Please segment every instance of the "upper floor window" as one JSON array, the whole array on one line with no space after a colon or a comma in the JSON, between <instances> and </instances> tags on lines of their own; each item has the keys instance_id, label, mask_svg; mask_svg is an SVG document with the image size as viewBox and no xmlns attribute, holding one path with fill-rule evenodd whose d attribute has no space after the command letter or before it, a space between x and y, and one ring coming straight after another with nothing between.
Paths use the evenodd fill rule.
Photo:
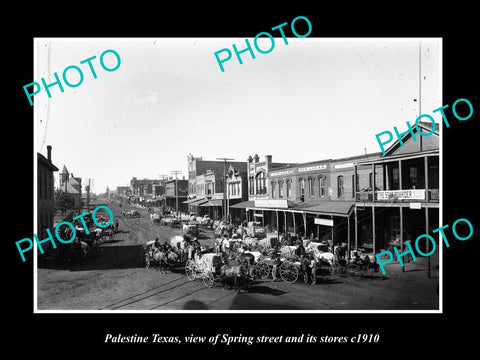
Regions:
<instances>
[{"instance_id":1,"label":"upper floor window","mask_svg":"<svg viewBox=\"0 0 480 360\"><path fill-rule=\"evenodd\" d=\"M279 181L279 198L283 198L284 194L283 185L283 181Z\"/></svg>"},{"instance_id":2,"label":"upper floor window","mask_svg":"<svg viewBox=\"0 0 480 360\"><path fill-rule=\"evenodd\" d=\"M273 180L271 183L271 194L272 198L275 198L275 183Z\"/></svg>"},{"instance_id":3,"label":"upper floor window","mask_svg":"<svg viewBox=\"0 0 480 360\"><path fill-rule=\"evenodd\" d=\"M310 197L314 197L314 180L313 178L309 178L308 180L309 186L309 195Z\"/></svg>"},{"instance_id":4,"label":"upper floor window","mask_svg":"<svg viewBox=\"0 0 480 360\"><path fill-rule=\"evenodd\" d=\"M344 179L343 175L341 175L337 177L337 191L338 197L340 197L344 195Z\"/></svg>"},{"instance_id":5,"label":"upper floor window","mask_svg":"<svg viewBox=\"0 0 480 360\"><path fill-rule=\"evenodd\" d=\"M323 177L319 177L319 195L320 197L324 197L325 195L325 180L326 178L322 176Z\"/></svg>"},{"instance_id":6,"label":"upper floor window","mask_svg":"<svg viewBox=\"0 0 480 360\"><path fill-rule=\"evenodd\" d=\"M299 181L300 189L300 198L303 202L304 199L305 193L305 181L304 179L300 179Z\"/></svg>"},{"instance_id":7,"label":"upper floor window","mask_svg":"<svg viewBox=\"0 0 480 360\"><path fill-rule=\"evenodd\" d=\"M286 181L286 186L287 198L290 198L291 196L291 181L289 180Z\"/></svg>"},{"instance_id":8,"label":"upper floor window","mask_svg":"<svg viewBox=\"0 0 480 360\"><path fill-rule=\"evenodd\" d=\"M256 176L256 186L257 194L266 194L266 179L265 172L261 171Z\"/></svg>"}]
</instances>

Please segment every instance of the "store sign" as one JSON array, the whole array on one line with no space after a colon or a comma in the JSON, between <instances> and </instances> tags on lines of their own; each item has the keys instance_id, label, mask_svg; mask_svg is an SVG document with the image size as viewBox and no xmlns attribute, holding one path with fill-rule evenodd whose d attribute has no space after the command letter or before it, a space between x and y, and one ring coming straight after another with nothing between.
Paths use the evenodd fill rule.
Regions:
<instances>
[{"instance_id":1,"label":"store sign","mask_svg":"<svg viewBox=\"0 0 480 360\"><path fill-rule=\"evenodd\" d=\"M263 217L263 214L259 213L254 213L254 216L257 217Z\"/></svg>"},{"instance_id":2,"label":"store sign","mask_svg":"<svg viewBox=\"0 0 480 360\"><path fill-rule=\"evenodd\" d=\"M255 207L260 208L283 208L287 209L288 205L287 200L261 199L257 199L259 200L254 200L255 204Z\"/></svg>"},{"instance_id":3,"label":"store sign","mask_svg":"<svg viewBox=\"0 0 480 360\"><path fill-rule=\"evenodd\" d=\"M315 218L314 220L314 224L319 225L332 226L333 228L333 219L327 219L319 218Z\"/></svg>"},{"instance_id":4,"label":"store sign","mask_svg":"<svg viewBox=\"0 0 480 360\"><path fill-rule=\"evenodd\" d=\"M290 170L278 171L272 172L271 171L270 176L281 176L290 175L294 173L294 169L288 169Z\"/></svg>"},{"instance_id":5,"label":"store sign","mask_svg":"<svg viewBox=\"0 0 480 360\"><path fill-rule=\"evenodd\" d=\"M352 167L355 165L351 162L349 163L338 164L334 165L335 169L340 169Z\"/></svg>"},{"instance_id":6,"label":"store sign","mask_svg":"<svg viewBox=\"0 0 480 360\"><path fill-rule=\"evenodd\" d=\"M376 192L377 194L377 200L383 200L387 201L398 200L425 200L425 189L411 189L409 190L398 190L380 191Z\"/></svg>"},{"instance_id":7,"label":"store sign","mask_svg":"<svg viewBox=\"0 0 480 360\"><path fill-rule=\"evenodd\" d=\"M325 170L327 167L328 166L324 164L322 165L310 166L306 167L302 167L297 170L300 172L308 172L312 171Z\"/></svg>"}]
</instances>

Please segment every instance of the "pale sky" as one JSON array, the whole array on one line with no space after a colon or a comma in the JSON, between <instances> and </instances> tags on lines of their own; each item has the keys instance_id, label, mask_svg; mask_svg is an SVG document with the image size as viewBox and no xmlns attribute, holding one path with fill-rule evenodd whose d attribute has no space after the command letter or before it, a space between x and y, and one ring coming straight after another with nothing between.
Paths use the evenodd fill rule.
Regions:
<instances>
[{"instance_id":1,"label":"pale sky","mask_svg":"<svg viewBox=\"0 0 480 360\"><path fill-rule=\"evenodd\" d=\"M239 64L235 56L223 64L226 72L221 72L214 55L215 51L235 45L242 50L245 46L245 38L103 38L66 38L50 39L36 38L35 81L53 82L54 71L61 77L65 67L75 65L83 69L84 79L80 87L70 88L64 84L64 94L56 86L51 88L52 96L49 100L44 90L34 97L35 111L36 150L46 156L46 145L52 145L52 162L61 170L64 164L77 177L95 179L93 191L97 193L129 184L130 178L156 178L180 169L187 178L187 155L201 156L208 161L222 156L245 162L249 155L273 155L273 162L304 162L364 154L364 147L369 152L380 152L375 134L387 130L393 131L393 126L406 131L406 120L413 125L419 113L419 82L421 78L421 113L433 115L431 111L443 105L441 95L441 39L356 39L288 38L289 45L285 45L282 38L275 38L275 47L269 54L259 54L254 47L256 58L252 59L248 52L242 54L243 64ZM100 53L109 49L115 50L121 56L121 65L115 72L105 72L99 64ZM79 65L81 61L94 55L98 58L92 61L98 77L93 79L87 64ZM104 57L109 66L115 65L114 56ZM421 40L421 75L419 77L419 44ZM76 78L72 70L69 78L73 83ZM437 113L433 118L442 123ZM259 46L267 50L269 43Z\"/></svg>"}]
</instances>

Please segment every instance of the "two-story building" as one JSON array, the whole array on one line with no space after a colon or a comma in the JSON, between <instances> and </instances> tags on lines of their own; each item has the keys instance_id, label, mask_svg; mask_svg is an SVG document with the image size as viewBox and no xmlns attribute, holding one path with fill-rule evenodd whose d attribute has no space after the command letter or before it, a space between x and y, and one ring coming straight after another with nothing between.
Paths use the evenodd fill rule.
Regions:
<instances>
[{"instance_id":1,"label":"two-story building","mask_svg":"<svg viewBox=\"0 0 480 360\"><path fill-rule=\"evenodd\" d=\"M429 136L421 136L415 127L416 141L409 132L401 138L403 145L397 140L384 154L375 159L355 162L356 175L364 171L369 171L368 183L360 180L357 186L355 209L355 247L366 249L374 254L395 246L402 250L406 241L414 242L419 235L429 234L438 240L438 234L432 234L432 230L439 227L439 133L437 129ZM432 129L432 123L418 123L422 133L430 133ZM419 242L420 249L425 252L430 243L426 242Z\"/></svg>"},{"instance_id":2,"label":"two-story building","mask_svg":"<svg viewBox=\"0 0 480 360\"><path fill-rule=\"evenodd\" d=\"M226 216L229 218L233 217L237 218L242 216L240 211L235 210L230 214L230 206L247 199L247 166L246 162L233 161L227 160L203 160L202 157L195 157L190 153L187 158L188 160L188 199L184 203L188 205L189 211L201 215L207 214L214 219L219 219Z\"/></svg>"},{"instance_id":3,"label":"two-story building","mask_svg":"<svg viewBox=\"0 0 480 360\"><path fill-rule=\"evenodd\" d=\"M165 196L164 194L165 202L165 207L177 212L181 212L184 213L188 212L188 206L184 203L187 199L188 193L188 180L184 179L171 179L164 182L165 186Z\"/></svg>"},{"instance_id":4,"label":"two-story building","mask_svg":"<svg viewBox=\"0 0 480 360\"><path fill-rule=\"evenodd\" d=\"M376 159L380 153L375 153L336 159L327 159L304 163L277 167L267 172L267 181L268 187L266 193L254 197L252 201L248 202L250 218L261 222L282 234L312 236L320 240L329 241L334 245L343 244L348 245L353 237L355 197L356 192L355 167L355 162L361 160ZM369 169L359 171L356 179L364 181L369 177Z\"/></svg>"},{"instance_id":5,"label":"two-story building","mask_svg":"<svg viewBox=\"0 0 480 360\"><path fill-rule=\"evenodd\" d=\"M52 147L48 144L47 149L47 158L41 154L37 152L37 233L39 239L44 239L48 237L46 230L48 228L53 234L53 228L54 210L53 206L54 194L54 177L53 173L59 170L52 162L51 155L51 151Z\"/></svg>"}]
</instances>

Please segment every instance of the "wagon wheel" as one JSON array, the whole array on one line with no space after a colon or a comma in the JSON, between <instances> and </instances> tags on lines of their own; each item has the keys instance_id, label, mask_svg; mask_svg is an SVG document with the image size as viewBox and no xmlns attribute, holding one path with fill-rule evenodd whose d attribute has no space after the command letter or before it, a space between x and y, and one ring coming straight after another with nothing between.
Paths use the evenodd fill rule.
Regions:
<instances>
[{"instance_id":1,"label":"wagon wheel","mask_svg":"<svg viewBox=\"0 0 480 360\"><path fill-rule=\"evenodd\" d=\"M187 278L191 281L194 281L196 277L196 270L197 270L195 262L191 260L188 260L185 266L185 270Z\"/></svg>"},{"instance_id":2,"label":"wagon wheel","mask_svg":"<svg viewBox=\"0 0 480 360\"><path fill-rule=\"evenodd\" d=\"M145 259L145 268L148 269L149 269L150 265L150 258L148 254L146 254L144 255Z\"/></svg>"},{"instance_id":3,"label":"wagon wheel","mask_svg":"<svg viewBox=\"0 0 480 360\"><path fill-rule=\"evenodd\" d=\"M205 269L202 273L202 279L206 287L210 288L213 286L214 282L215 281L213 272L209 269Z\"/></svg>"},{"instance_id":4,"label":"wagon wheel","mask_svg":"<svg viewBox=\"0 0 480 360\"><path fill-rule=\"evenodd\" d=\"M288 283L294 283L298 278L299 273L298 268L294 264L289 261L284 261L280 266L279 268L280 272L280 276L282 280Z\"/></svg>"},{"instance_id":5,"label":"wagon wheel","mask_svg":"<svg viewBox=\"0 0 480 360\"><path fill-rule=\"evenodd\" d=\"M263 279L267 279L269 276L271 272L271 269L267 262L263 261L257 262L256 275Z\"/></svg>"},{"instance_id":6,"label":"wagon wheel","mask_svg":"<svg viewBox=\"0 0 480 360\"><path fill-rule=\"evenodd\" d=\"M346 267L346 272L348 276L354 276L352 277L360 276L359 270L360 272L360 270L358 265L352 263L348 263Z\"/></svg>"}]
</instances>

